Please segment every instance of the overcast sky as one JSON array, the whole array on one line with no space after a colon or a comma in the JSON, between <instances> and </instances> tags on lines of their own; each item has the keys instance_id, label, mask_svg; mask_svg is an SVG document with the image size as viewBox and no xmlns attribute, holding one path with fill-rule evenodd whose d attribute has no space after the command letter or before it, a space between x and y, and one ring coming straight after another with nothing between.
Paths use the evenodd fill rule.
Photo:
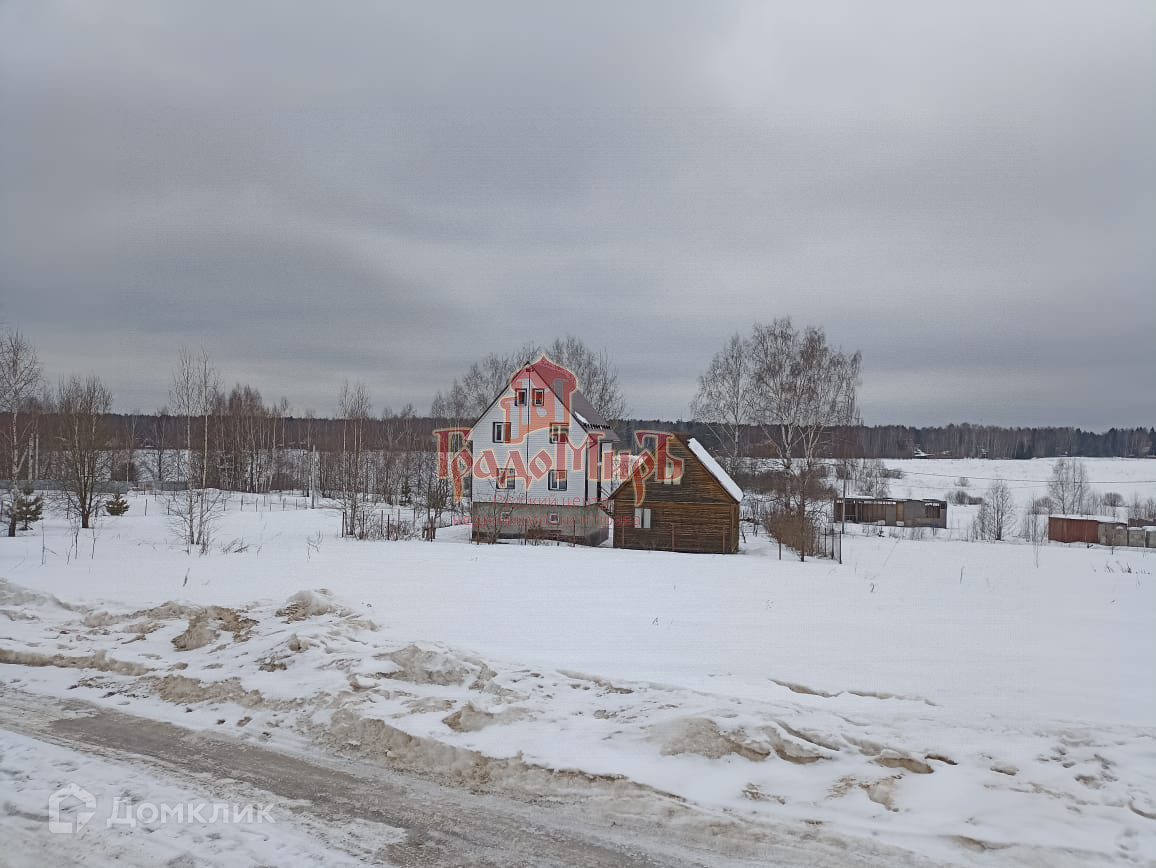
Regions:
<instances>
[{"instance_id":1,"label":"overcast sky","mask_svg":"<svg viewBox=\"0 0 1156 868\"><path fill-rule=\"evenodd\" d=\"M686 417L698 374L731 333L782 315L824 326L832 342L864 352L863 407L868 423L1156 425L1156 8L1150 0L1067 2L528 2L129 2L0 0L0 315L37 343L49 374L96 371L114 388L119 409L153 409L164 402L178 345L205 346L228 382L252 382L267 397L330 413L343 378L366 380L377 405L428 407L431 396L478 356L572 331L616 360L631 409L639 416Z\"/></svg>"}]
</instances>

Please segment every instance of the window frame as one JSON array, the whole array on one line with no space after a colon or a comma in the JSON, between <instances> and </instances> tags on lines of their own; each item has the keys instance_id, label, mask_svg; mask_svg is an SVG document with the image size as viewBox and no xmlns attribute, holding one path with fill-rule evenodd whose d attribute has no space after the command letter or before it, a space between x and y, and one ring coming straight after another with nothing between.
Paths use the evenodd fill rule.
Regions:
<instances>
[{"instance_id":1,"label":"window frame","mask_svg":"<svg viewBox=\"0 0 1156 868\"><path fill-rule=\"evenodd\" d=\"M569 443L569 425L566 423L550 423L549 428L549 444Z\"/></svg>"},{"instance_id":2,"label":"window frame","mask_svg":"<svg viewBox=\"0 0 1156 868\"><path fill-rule=\"evenodd\" d=\"M652 510L648 507L636 507L634 511L634 525L636 529L645 530L652 530Z\"/></svg>"},{"instance_id":3,"label":"window frame","mask_svg":"<svg viewBox=\"0 0 1156 868\"><path fill-rule=\"evenodd\" d=\"M509 423L505 421L492 421L492 443L509 443Z\"/></svg>"},{"instance_id":4,"label":"window frame","mask_svg":"<svg viewBox=\"0 0 1156 868\"><path fill-rule=\"evenodd\" d=\"M545 389L534 388L531 395L534 406L539 407L544 406Z\"/></svg>"},{"instance_id":5,"label":"window frame","mask_svg":"<svg viewBox=\"0 0 1156 868\"><path fill-rule=\"evenodd\" d=\"M548 490L555 491L564 491L568 490L568 475L566 471L552 470L548 470Z\"/></svg>"}]
</instances>

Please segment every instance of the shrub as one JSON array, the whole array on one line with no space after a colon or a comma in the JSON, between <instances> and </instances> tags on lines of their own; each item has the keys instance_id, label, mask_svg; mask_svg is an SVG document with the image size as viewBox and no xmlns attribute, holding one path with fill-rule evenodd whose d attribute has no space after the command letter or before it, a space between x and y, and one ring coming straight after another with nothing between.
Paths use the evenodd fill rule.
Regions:
<instances>
[{"instance_id":1,"label":"shrub","mask_svg":"<svg viewBox=\"0 0 1156 868\"><path fill-rule=\"evenodd\" d=\"M118 492L111 498L105 502L105 510L109 516L122 516L129 510L130 506L129 502Z\"/></svg>"},{"instance_id":2,"label":"shrub","mask_svg":"<svg viewBox=\"0 0 1156 868\"><path fill-rule=\"evenodd\" d=\"M26 486L13 495L13 499L9 507L9 516L13 523L19 523L22 530L29 530L31 524L41 520L44 502L42 497L35 494L31 486Z\"/></svg>"}]
</instances>

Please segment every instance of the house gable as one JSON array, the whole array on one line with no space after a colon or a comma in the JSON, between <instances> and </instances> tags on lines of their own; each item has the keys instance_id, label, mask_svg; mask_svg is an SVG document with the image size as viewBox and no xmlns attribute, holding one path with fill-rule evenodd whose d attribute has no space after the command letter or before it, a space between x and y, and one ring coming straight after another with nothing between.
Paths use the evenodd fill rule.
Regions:
<instances>
[{"instance_id":1,"label":"house gable","mask_svg":"<svg viewBox=\"0 0 1156 868\"><path fill-rule=\"evenodd\" d=\"M571 372L542 354L536 361L527 364L512 375L506 387L500 391L470 428L468 438L472 442L476 437L487 438L487 431L478 431L483 422L493 423L495 406L505 411L513 409L516 392L520 389L526 389L525 399L530 412L529 427L547 427L551 424L570 424L578 426L585 438L609 442L617 439L608 422L593 407L577 387L577 380ZM539 409L534 402L534 389L543 389L543 404ZM503 418L512 414L503 412Z\"/></svg>"},{"instance_id":2,"label":"house gable","mask_svg":"<svg viewBox=\"0 0 1156 868\"><path fill-rule=\"evenodd\" d=\"M690 444L691 437L676 433L667 443L667 454L683 462L683 474L679 483L665 483L659 481L652 475L644 480L639 480L644 468L640 465L636 466L632 473L611 495L611 499L627 498L633 503L637 486L641 486L643 501L656 502L690 502L731 504L740 502L729 489L727 482L734 486L728 475L725 482L719 479L714 470L705 464Z\"/></svg>"}]
</instances>

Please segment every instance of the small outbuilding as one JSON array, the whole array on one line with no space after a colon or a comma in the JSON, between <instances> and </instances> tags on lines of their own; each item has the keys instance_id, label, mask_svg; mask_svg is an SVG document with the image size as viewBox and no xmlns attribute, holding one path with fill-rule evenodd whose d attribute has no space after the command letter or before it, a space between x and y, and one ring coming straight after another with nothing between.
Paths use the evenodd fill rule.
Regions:
<instances>
[{"instance_id":1,"label":"small outbuilding","mask_svg":"<svg viewBox=\"0 0 1156 868\"><path fill-rule=\"evenodd\" d=\"M1101 516L1053 515L1048 518L1048 540L1056 542L1094 544L1110 546L1127 546L1129 541L1127 523L1111 517Z\"/></svg>"},{"instance_id":2,"label":"small outbuilding","mask_svg":"<svg viewBox=\"0 0 1156 868\"><path fill-rule=\"evenodd\" d=\"M697 440L685 434L675 434L667 441L665 455L681 463L681 475L647 475L644 463L636 463L632 472L610 496L611 512L614 520L613 545L617 548L642 549L702 553L737 553L739 541L739 509L743 496L741 489Z\"/></svg>"},{"instance_id":3,"label":"small outbuilding","mask_svg":"<svg viewBox=\"0 0 1156 868\"><path fill-rule=\"evenodd\" d=\"M861 496L837 497L834 503L834 522L842 522L890 526L947 528L947 502L942 500L881 498Z\"/></svg>"}]
</instances>

